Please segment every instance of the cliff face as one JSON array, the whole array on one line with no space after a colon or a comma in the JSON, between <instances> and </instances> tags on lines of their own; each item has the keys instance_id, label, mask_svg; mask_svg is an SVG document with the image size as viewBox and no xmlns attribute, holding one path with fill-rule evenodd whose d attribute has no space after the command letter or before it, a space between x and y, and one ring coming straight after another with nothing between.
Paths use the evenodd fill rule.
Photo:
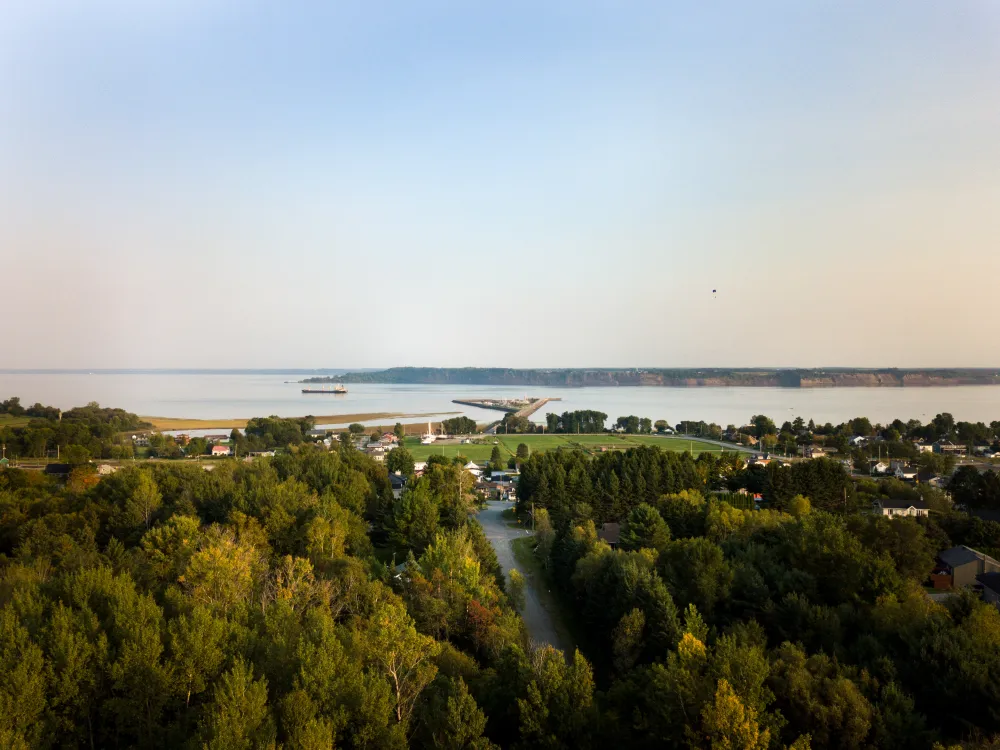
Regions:
<instances>
[{"instance_id":1,"label":"cliff face","mask_svg":"<svg viewBox=\"0 0 1000 750\"><path fill-rule=\"evenodd\" d=\"M340 377L317 377L301 381L307 383L328 383L332 382L458 385L537 386L556 387L605 387L628 386L671 387L775 387L798 388L861 387L935 387L961 385L1000 385L1000 370L970 369L936 370L883 370L837 369L829 370L723 369L550 369L462 368L413 368L403 367L376 372L350 373Z\"/></svg>"}]
</instances>

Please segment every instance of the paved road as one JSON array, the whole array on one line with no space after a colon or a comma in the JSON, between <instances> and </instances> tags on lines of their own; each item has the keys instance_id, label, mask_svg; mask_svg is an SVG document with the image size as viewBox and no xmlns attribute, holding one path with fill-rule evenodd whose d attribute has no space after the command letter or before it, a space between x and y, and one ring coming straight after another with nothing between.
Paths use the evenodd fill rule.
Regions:
<instances>
[{"instance_id":1,"label":"paved road","mask_svg":"<svg viewBox=\"0 0 1000 750\"><path fill-rule=\"evenodd\" d=\"M517 567L511 543L512 540L525 535L525 530L508 526L502 515L503 510L513 505L499 501L489 501L485 510L478 513L478 519L483 527L487 537L493 546L505 575L509 577L509 570ZM566 646L559 637L553 623L552 615L542 604L534 586L542 584L526 574L525 597L525 607L521 613L531 639L538 644L548 644L565 651Z\"/></svg>"}]
</instances>

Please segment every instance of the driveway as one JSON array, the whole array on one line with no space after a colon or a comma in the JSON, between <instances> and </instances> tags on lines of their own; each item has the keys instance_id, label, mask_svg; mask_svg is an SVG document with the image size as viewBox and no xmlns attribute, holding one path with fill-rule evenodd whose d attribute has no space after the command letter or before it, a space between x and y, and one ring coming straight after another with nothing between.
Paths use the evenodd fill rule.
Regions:
<instances>
[{"instance_id":1,"label":"driveway","mask_svg":"<svg viewBox=\"0 0 1000 750\"><path fill-rule=\"evenodd\" d=\"M509 579L509 571L517 566L511 543L513 539L527 535L525 529L509 527L501 514L505 510L513 505L499 501L489 501L486 508L478 514L478 519L494 549L505 576ZM567 644L563 643L558 634L554 625L553 616L543 605L536 587L544 584L533 576L525 574L525 605L521 613L531 639L536 644L549 644L565 652Z\"/></svg>"}]
</instances>

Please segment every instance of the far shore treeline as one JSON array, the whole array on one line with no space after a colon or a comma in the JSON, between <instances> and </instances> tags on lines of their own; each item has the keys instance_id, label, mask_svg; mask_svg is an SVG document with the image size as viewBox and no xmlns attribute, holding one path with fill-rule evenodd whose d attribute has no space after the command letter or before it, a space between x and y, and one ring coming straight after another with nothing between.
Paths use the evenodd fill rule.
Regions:
<instances>
[{"instance_id":1,"label":"far shore treeline","mask_svg":"<svg viewBox=\"0 0 1000 750\"><path fill-rule=\"evenodd\" d=\"M423 384L576 387L629 386L692 387L777 387L800 388L840 387L925 387L967 385L1000 385L1000 369L972 368L926 369L895 369L828 368L818 369L729 368L610 368L524 369L494 368L432 368L399 367L378 371L353 372L334 376L318 376L305 379L303 383L334 383Z\"/></svg>"}]
</instances>

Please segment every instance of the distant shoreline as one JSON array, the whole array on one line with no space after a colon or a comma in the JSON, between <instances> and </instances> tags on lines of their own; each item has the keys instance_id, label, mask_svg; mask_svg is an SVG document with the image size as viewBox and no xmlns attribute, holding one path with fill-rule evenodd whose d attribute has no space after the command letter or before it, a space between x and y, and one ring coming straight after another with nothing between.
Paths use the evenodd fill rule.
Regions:
<instances>
[{"instance_id":1,"label":"distant shoreline","mask_svg":"<svg viewBox=\"0 0 1000 750\"><path fill-rule=\"evenodd\" d=\"M593 369L416 368L403 367L384 370L317 376L304 379L301 383L360 383L381 384L546 387L572 388L577 387L762 387L800 389L866 387L920 388L977 385L1000 385L1000 369L985 368L919 369L873 369L851 368L799 369L761 368Z\"/></svg>"}]
</instances>

